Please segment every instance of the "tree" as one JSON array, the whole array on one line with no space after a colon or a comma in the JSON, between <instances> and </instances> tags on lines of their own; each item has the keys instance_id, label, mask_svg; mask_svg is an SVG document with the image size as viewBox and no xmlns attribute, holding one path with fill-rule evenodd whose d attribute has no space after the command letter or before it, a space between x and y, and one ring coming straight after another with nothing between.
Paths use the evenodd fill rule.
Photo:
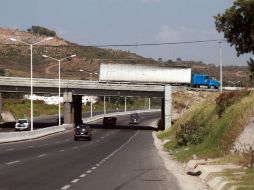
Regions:
<instances>
[{"instance_id":1,"label":"tree","mask_svg":"<svg viewBox=\"0 0 254 190\"><path fill-rule=\"evenodd\" d=\"M56 32L52 30L50 30L44 27L38 26L32 26L32 27L27 29L28 32L34 33L40 35L44 35L52 37L55 37L56 36Z\"/></svg>"},{"instance_id":2,"label":"tree","mask_svg":"<svg viewBox=\"0 0 254 190\"><path fill-rule=\"evenodd\" d=\"M251 57L249 61L247 61L247 63L249 67L250 74L249 75L251 83L254 79L254 61Z\"/></svg>"},{"instance_id":3,"label":"tree","mask_svg":"<svg viewBox=\"0 0 254 190\"><path fill-rule=\"evenodd\" d=\"M225 12L214 17L215 18L215 22L216 28L218 32L223 32L224 36L231 45L231 46L235 46L235 48L237 52L237 56L238 56L245 53L254 53L254 0L235 0L231 8L226 9Z\"/></svg>"}]
</instances>

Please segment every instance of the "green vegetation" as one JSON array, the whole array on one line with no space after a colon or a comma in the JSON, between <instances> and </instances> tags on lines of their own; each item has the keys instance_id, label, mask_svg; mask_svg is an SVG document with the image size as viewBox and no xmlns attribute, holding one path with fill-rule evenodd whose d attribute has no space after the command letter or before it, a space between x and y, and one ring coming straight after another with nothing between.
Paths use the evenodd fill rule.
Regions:
<instances>
[{"instance_id":1,"label":"green vegetation","mask_svg":"<svg viewBox=\"0 0 254 190\"><path fill-rule=\"evenodd\" d=\"M54 37L56 36L56 32L52 30L50 30L44 27L38 26L32 26L32 27L27 29L27 31L38 35L43 35L47 36Z\"/></svg>"},{"instance_id":2,"label":"green vegetation","mask_svg":"<svg viewBox=\"0 0 254 190\"><path fill-rule=\"evenodd\" d=\"M159 138L165 140L170 138L170 142L166 143L164 148L169 151L172 151L176 159L183 161L191 159L194 154L201 158L213 158L223 156L229 153L231 147L237 137L241 132L244 126L249 122L249 118L254 115L253 105L254 107L254 95L248 92L241 92L239 93L223 93L216 99L216 103L209 101L193 106L187 111L183 115L172 127L164 132L159 133ZM192 130L191 132L183 128L183 126L189 126L186 128Z\"/></svg>"},{"instance_id":3,"label":"green vegetation","mask_svg":"<svg viewBox=\"0 0 254 190\"><path fill-rule=\"evenodd\" d=\"M30 100L22 100L12 99L8 99L8 101L4 100L3 103L3 110L9 111L13 114L15 118L29 118L30 116ZM56 105L48 105L46 104L42 101L34 101L34 116L49 115L58 113L58 106Z\"/></svg>"}]
</instances>

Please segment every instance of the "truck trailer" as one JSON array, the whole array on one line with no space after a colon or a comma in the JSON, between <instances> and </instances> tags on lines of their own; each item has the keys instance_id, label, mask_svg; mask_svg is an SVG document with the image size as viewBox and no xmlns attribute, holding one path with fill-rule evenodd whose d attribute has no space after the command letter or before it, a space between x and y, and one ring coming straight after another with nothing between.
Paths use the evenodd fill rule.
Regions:
<instances>
[{"instance_id":1,"label":"truck trailer","mask_svg":"<svg viewBox=\"0 0 254 190\"><path fill-rule=\"evenodd\" d=\"M139 83L144 83L148 84L155 83L177 85L185 85L198 88L204 86L210 88L219 88L220 82L214 79L211 79L208 75L200 74L192 74L190 67L184 66L163 66L153 65L131 64L123 64L101 63L100 66L99 82L116 82Z\"/></svg>"}]
</instances>

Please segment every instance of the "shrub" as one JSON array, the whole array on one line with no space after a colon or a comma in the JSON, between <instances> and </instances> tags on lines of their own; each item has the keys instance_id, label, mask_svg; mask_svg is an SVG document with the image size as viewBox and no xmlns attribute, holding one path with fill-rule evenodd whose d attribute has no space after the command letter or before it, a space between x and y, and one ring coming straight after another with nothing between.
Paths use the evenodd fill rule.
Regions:
<instances>
[{"instance_id":1,"label":"shrub","mask_svg":"<svg viewBox=\"0 0 254 190\"><path fill-rule=\"evenodd\" d=\"M235 103L235 102L239 100L243 97L250 94L250 91L233 91L231 92L226 92L219 94L221 95L216 98L216 110L219 117L221 117L223 113L226 109L228 107Z\"/></svg>"},{"instance_id":2,"label":"shrub","mask_svg":"<svg viewBox=\"0 0 254 190\"><path fill-rule=\"evenodd\" d=\"M180 125L180 129L181 130L177 131L176 136L177 145L179 146L192 145L190 144L196 145L202 143L203 141L206 137L209 134L210 130L209 126L198 122L197 120L193 119L189 121Z\"/></svg>"}]
</instances>

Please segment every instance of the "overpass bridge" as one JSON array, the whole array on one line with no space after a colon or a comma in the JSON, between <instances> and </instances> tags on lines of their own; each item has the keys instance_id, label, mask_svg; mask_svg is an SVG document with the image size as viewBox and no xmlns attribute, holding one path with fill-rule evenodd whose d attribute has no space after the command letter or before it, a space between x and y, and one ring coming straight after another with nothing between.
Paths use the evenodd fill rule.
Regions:
<instances>
[{"instance_id":1,"label":"overpass bridge","mask_svg":"<svg viewBox=\"0 0 254 190\"><path fill-rule=\"evenodd\" d=\"M72 124L78 123L81 119L82 107L82 95L109 96L132 96L155 97L162 97L162 119L164 127L170 127L171 123L171 102L172 104L171 96L172 90L176 91L181 89L181 87L173 87L169 85L141 84L115 83L102 83L98 81L70 80L61 80L61 94L63 94L64 104L64 119L65 123ZM29 93L31 89L31 78L15 77L0 77L0 92L16 92ZM33 78L33 90L34 94L58 94L59 86L59 80L55 79ZM1 105L1 99L0 102Z\"/></svg>"}]
</instances>

